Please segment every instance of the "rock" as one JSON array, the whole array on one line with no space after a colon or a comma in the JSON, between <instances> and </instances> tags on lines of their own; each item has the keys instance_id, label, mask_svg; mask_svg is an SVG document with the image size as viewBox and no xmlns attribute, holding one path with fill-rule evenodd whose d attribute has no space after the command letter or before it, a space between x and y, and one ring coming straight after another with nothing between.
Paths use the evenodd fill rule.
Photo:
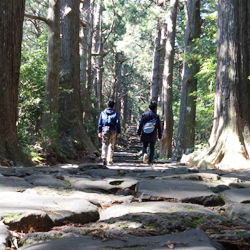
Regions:
<instances>
[{"instance_id":1,"label":"rock","mask_svg":"<svg viewBox=\"0 0 250 250\"><path fill-rule=\"evenodd\" d=\"M231 188L233 189L225 190L225 191L221 193L221 195L226 202L231 203L236 203L234 202L243 203L250 203L250 188L243 188L239 189Z\"/></svg>"},{"instance_id":2,"label":"rock","mask_svg":"<svg viewBox=\"0 0 250 250\"><path fill-rule=\"evenodd\" d=\"M199 205L178 203L163 202L157 201L159 202L148 202L125 204L112 206L101 212L100 217L100 223L106 223L109 229L113 228L122 232L128 233L137 236L139 228L145 234L157 235L160 234L177 233L194 228L198 228L209 221L216 221L216 224L224 224L230 221L216 212L212 212L211 210ZM137 228L131 227L130 222L137 223Z\"/></svg>"},{"instance_id":3,"label":"rock","mask_svg":"<svg viewBox=\"0 0 250 250\"><path fill-rule=\"evenodd\" d=\"M249 204L233 203L235 204L231 204L227 206L226 207L225 212L228 217L236 221L240 219L241 220L245 222L245 225L250 225L250 204Z\"/></svg>"},{"instance_id":4,"label":"rock","mask_svg":"<svg viewBox=\"0 0 250 250\"><path fill-rule=\"evenodd\" d=\"M116 193L120 190L124 190L124 189L128 188L134 191L137 184L137 181L130 178L105 178L101 179L97 178L89 178L80 176L74 177L76 176L65 176L65 180L69 182L71 186L76 188L80 190L94 190L99 191Z\"/></svg>"},{"instance_id":5,"label":"rock","mask_svg":"<svg viewBox=\"0 0 250 250\"><path fill-rule=\"evenodd\" d=\"M100 220L105 220L109 219L113 217L120 217L126 214L146 213L165 214L167 215L175 213L182 213L189 214L194 214L191 216L201 216L202 214L205 216L210 215L216 217L218 216L210 210L202 206L193 204L189 204L170 202L157 201L153 202L152 201L150 202L140 202L142 203L135 202L128 204L123 204L116 206L112 206L108 208L100 213Z\"/></svg>"},{"instance_id":6,"label":"rock","mask_svg":"<svg viewBox=\"0 0 250 250\"><path fill-rule=\"evenodd\" d=\"M9 246L10 242L10 239L11 235L10 237L9 227L3 224L3 222L0 222L0 250L5 250L5 248Z\"/></svg>"},{"instance_id":7,"label":"rock","mask_svg":"<svg viewBox=\"0 0 250 250\"><path fill-rule=\"evenodd\" d=\"M31 230L38 231L47 231L56 225L63 225L67 221L82 223L85 223L99 220L99 215L97 207L87 201L69 197L66 200L65 197L42 196L24 193L6 192L0 194L1 205L0 210L0 217L5 219L5 224L9 225L11 230L15 230L27 232Z\"/></svg>"},{"instance_id":8,"label":"rock","mask_svg":"<svg viewBox=\"0 0 250 250\"><path fill-rule=\"evenodd\" d=\"M177 179L152 180L144 180L139 180L138 186L138 190L137 195L143 200L170 200L178 202L193 203L202 205L207 206L214 206L223 205L224 201L216 194L214 194L208 186L203 181L202 183L193 181Z\"/></svg>"},{"instance_id":9,"label":"rock","mask_svg":"<svg viewBox=\"0 0 250 250\"><path fill-rule=\"evenodd\" d=\"M23 191L29 188L34 187L29 183L24 180L24 179L17 177L13 177L15 176L8 177L0 176L0 180L1 192L16 191Z\"/></svg>"},{"instance_id":10,"label":"rock","mask_svg":"<svg viewBox=\"0 0 250 250\"><path fill-rule=\"evenodd\" d=\"M239 171L205 170L189 168L176 162L155 162L151 167L135 159L138 154L131 152L125 153L117 153L116 162L111 166L104 167L101 163L63 164L52 166L39 166L27 168L21 167L0 167L0 217L5 223L4 229L0 226L0 239L4 233L3 244L8 244L9 231L7 224L11 230L23 231L27 233L23 240L24 244L33 244L19 249L103 249L175 249L189 249L198 250L223 249L221 245L212 240L222 243L226 249L249 249L250 221L249 193L250 183L249 170Z\"/></svg>"},{"instance_id":11,"label":"rock","mask_svg":"<svg viewBox=\"0 0 250 250\"><path fill-rule=\"evenodd\" d=\"M24 178L26 181L35 186L44 186L56 188L67 188L69 187L64 181L54 178L50 175L44 174L35 174Z\"/></svg>"},{"instance_id":12,"label":"rock","mask_svg":"<svg viewBox=\"0 0 250 250\"><path fill-rule=\"evenodd\" d=\"M106 235L106 240L104 240L100 237L85 236L73 237L68 237L61 239L53 240L49 242L27 246L19 248L19 250L56 250L54 249L67 250L72 249L76 250L111 249L121 249L128 250L143 249L147 250L152 249L163 249L178 248L178 250L195 250L199 249L206 250L223 250L224 248L220 244L215 242L208 237L202 230L190 230L185 232L176 234L170 234L159 236L146 237L142 237L127 235L116 235L112 234Z\"/></svg>"}]
</instances>

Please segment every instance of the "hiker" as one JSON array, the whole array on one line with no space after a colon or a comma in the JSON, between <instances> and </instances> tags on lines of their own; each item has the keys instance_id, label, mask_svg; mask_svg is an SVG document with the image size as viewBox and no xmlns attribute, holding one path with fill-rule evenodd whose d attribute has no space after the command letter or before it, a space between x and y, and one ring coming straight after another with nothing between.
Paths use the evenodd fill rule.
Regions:
<instances>
[{"instance_id":1,"label":"hiker","mask_svg":"<svg viewBox=\"0 0 250 250\"><path fill-rule=\"evenodd\" d=\"M158 141L160 141L162 136L161 125L160 119L156 112L157 112L157 102L155 101L150 101L149 106L149 110L143 113L139 124L138 135L140 139L140 140L143 144L142 150L143 154L143 162L144 164L148 163L148 165L151 165L153 161L155 146L156 141L157 137L157 129L158 131ZM147 152L148 143L150 146L150 151L149 158Z\"/></svg>"},{"instance_id":2,"label":"hiker","mask_svg":"<svg viewBox=\"0 0 250 250\"><path fill-rule=\"evenodd\" d=\"M103 163L104 166L113 164L113 158L114 148L116 137L119 138L121 132L120 121L118 113L113 109L115 104L114 100L109 100L107 104L107 108L103 111L101 112L98 123L98 137L103 139L102 140L102 152L101 156Z\"/></svg>"}]
</instances>

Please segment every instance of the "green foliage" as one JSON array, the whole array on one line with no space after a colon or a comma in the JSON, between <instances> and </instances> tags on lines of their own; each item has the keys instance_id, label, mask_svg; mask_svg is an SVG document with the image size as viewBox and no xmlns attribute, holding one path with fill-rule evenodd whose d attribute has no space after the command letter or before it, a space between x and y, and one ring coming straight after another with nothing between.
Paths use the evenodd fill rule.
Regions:
<instances>
[{"instance_id":1,"label":"green foliage","mask_svg":"<svg viewBox=\"0 0 250 250\"><path fill-rule=\"evenodd\" d=\"M84 119L84 125L86 132L93 142L94 141L96 140L97 132L97 126L100 113L100 112L101 111L96 108L91 107L90 110L90 116L88 120Z\"/></svg>"},{"instance_id":2,"label":"green foliage","mask_svg":"<svg viewBox=\"0 0 250 250\"><path fill-rule=\"evenodd\" d=\"M115 2L115 12L116 14L114 26L114 31L109 38L106 44L110 53L105 58L105 68L103 80L103 93L106 98L112 96L114 83L115 83L114 75L115 65L115 54L121 51L127 60L123 63L122 72L122 93L128 93L128 109L133 111L133 121L129 122L137 122L141 114L147 107L150 95L150 85L152 74L152 67L154 47L154 42L155 30L158 18L162 11L161 8L157 7L149 1L142 2L134 0L132 1L119 1ZM112 5L110 4L108 8L106 4L106 10L112 13ZM107 24L110 19L110 15L109 14L109 18L105 18Z\"/></svg>"},{"instance_id":3,"label":"green foliage","mask_svg":"<svg viewBox=\"0 0 250 250\"><path fill-rule=\"evenodd\" d=\"M206 144L209 138L213 123L214 103L215 91L216 77L217 55L217 18L216 1L210 1L209 4L206 1L206 11L203 10L204 16L204 20L202 28L202 33L201 38L195 41L196 49L200 52L196 56L200 64L200 71L196 76L198 80L197 102L196 123L196 144L202 145Z\"/></svg>"},{"instance_id":4,"label":"green foliage","mask_svg":"<svg viewBox=\"0 0 250 250\"><path fill-rule=\"evenodd\" d=\"M193 40L194 44L194 48L192 53L183 53L182 58L186 57L185 58L186 61L191 62L195 60L199 63L200 67L200 71L196 75L198 82L198 91L192 94L197 97L196 102L196 147L202 147L208 140L212 127L213 122L214 102L216 78L217 54L217 16L216 1L203 1L203 5L201 9L201 14L203 18L202 26L201 28L202 32L200 38Z\"/></svg>"},{"instance_id":5,"label":"green foliage","mask_svg":"<svg viewBox=\"0 0 250 250\"><path fill-rule=\"evenodd\" d=\"M36 145L27 145L24 150L27 155L30 155L32 161L38 164L45 160L41 155L42 149L39 144L34 144Z\"/></svg>"},{"instance_id":6,"label":"green foliage","mask_svg":"<svg viewBox=\"0 0 250 250\"><path fill-rule=\"evenodd\" d=\"M19 119L18 134L21 141L23 144L29 143L34 140L35 136L39 136L40 132L41 118L43 110L43 97L45 89L46 71L46 36L42 35L34 48L28 49L23 46L22 57L22 62L20 74L19 102Z\"/></svg>"},{"instance_id":7,"label":"green foliage","mask_svg":"<svg viewBox=\"0 0 250 250\"><path fill-rule=\"evenodd\" d=\"M121 51L126 59L122 66L122 94L128 93L128 110L132 112L127 122L137 124L143 111L148 110L148 103L150 96L155 37L158 23L164 21L167 11L155 5L154 1L150 0L139 1L135 0L103 0L103 37L109 34L111 25L114 18L114 24L112 32L104 45L104 50L109 51L105 59L103 82L103 93L105 101L112 96L115 80L115 54ZM41 161L40 154L41 149L35 143L41 135L41 118L44 107L43 98L45 89L46 67L47 25L38 20L32 20L25 18L20 83L19 116L18 136L23 144L28 145L26 150L33 158L37 162ZM201 0L202 24L202 33L200 38L195 40L195 53L185 55L186 58L199 60L200 66L200 71L196 76L198 80L198 91L194 93L197 97L196 140L197 144L207 141L212 127L215 83L216 77L216 62L217 58L216 51L217 23L217 0L205 1ZM175 57L173 83L174 136L176 136L179 117L182 78L181 74L184 60L184 38L186 22L185 10L178 11L175 50ZM97 123L100 111L92 105L90 111L91 117L83 122L86 130L93 142L97 140L96 135ZM26 0L26 12L33 15L40 15L44 17L47 15L48 5L48 0L35 1ZM43 131L43 144L47 143L47 137L57 138L56 125L53 130ZM92 104L97 102L94 90L91 97ZM160 155L156 146L156 156ZM125 128L125 123L121 121ZM72 91L68 89L64 91Z\"/></svg>"}]
</instances>

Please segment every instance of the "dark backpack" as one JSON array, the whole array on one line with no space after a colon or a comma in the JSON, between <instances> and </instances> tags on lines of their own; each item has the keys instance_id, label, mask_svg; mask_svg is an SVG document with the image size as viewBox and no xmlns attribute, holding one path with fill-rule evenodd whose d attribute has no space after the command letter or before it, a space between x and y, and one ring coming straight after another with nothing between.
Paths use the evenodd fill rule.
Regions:
<instances>
[{"instance_id":1,"label":"dark backpack","mask_svg":"<svg viewBox=\"0 0 250 250\"><path fill-rule=\"evenodd\" d=\"M155 118L145 123L143 127L143 132L147 134L149 134L153 132L154 131L157 119L157 117L155 117Z\"/></svg>"},{"instance_id":2,"label":"dark backpack","mask_svg":"<svg viewBox=\"0 0 250 250\"><path fill-rule=\"evenodd\" d=\"M103 111L102 114L102 118L103 126L114 126L115 128L116 122L116 113L114 112L113 114L109 114L105 111Z\"/></svg>"}]
</instances>

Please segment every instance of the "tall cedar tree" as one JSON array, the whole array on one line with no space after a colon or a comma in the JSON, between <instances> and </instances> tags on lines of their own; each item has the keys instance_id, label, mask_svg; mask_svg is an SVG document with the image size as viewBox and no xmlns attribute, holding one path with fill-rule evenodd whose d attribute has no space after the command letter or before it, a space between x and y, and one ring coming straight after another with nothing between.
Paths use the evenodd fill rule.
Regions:
<instances>
[{"instance_id":1,"label":"tall cedar tree","mask_svg":"<svg viewBox=\"0 0 250 250\"><path fill-rule=\"evenodd\" d=\"M82 51L81 53L82 57L81 62L81 82L83 83L81 89L81 93L82 99L84 99L85 100L83 110L84 108L84 113L86 121L88 121L90 116L91 96L92 74L92 64L91 66L92 57L91 53L92 49L93 24L93 3L89 0L85 0L82 4L82 23L83 29L82 27L81 47Z\"/></svg>"},{"instance_id":2,"label":"tall cedar tree","mask_svg":"<svg viewBox=\"0 0 250 250\"><path fill-rule=\"evenodd\" d=\"M183 154L192 152L194 150L195 142L195 127L196 105L196 96L195 96L197 89L197 80L195 76L199 71L199 64L197 60L193 59L189 60L186 60L184 64L183 73L182 85L181 102L178 129L178 133L176 141L176 147L173 154L172 159L175 160L179 160ZM201 31L200 6L200 0L187 0L187 24L185 34L185 53L195 53L194 48L194 39L199 38Z\"/></svg>"},{"instance_id":3,"label":"tall cedar tree","mask_svg":"<svg viewBox=\"0 0 250 250\"><path fill-rule=\"evenodd\" d=\"M78 149L85 149L96 150L93 144L85 133L83 125L82 109L80 97L80 66L79 43L79 27L80 23L79 18L79 8L80 0L61 0L61 43L60 64L60 68L61 76L60 74L59 105L59 130L61 138L60 148L67 158L76 158Z\"/></svg>"},{"instance_id":4,"label":"tall cedar tree","mask_svg":"<svg viewBox=\"0 0 250 250\"><path fill-rule=\"evenodd\" d=\"M250 74L250 21L249 17L250 5L250 0L219 0L218 15L218 27L217 70L216 87L215 106L213 127L207 148L195 159L194 164L198 164L201 168L225 168L223 169L249 167L249 162L245 159L249 159L250 147L250 114L249 110L250 104L250 82L248 78Z\"/></svg>"},{"instance_id":5,"label":"tall cedar tree","mask_svg":"<svg viewBox=\"0 0 250 250\"><path fill-rule=\"evenodd\" d=\"M53 128L57 130L58 106L59 85L60 69L60 0L49 0L49 5L48 16L46 22L48 26L48 42L47 65L46 86L45 103L46 103L44 112L43 117L43 129L47 130L48 133Z\"/></svg>"},{"instance_id":6,"label":"tall cedar tree","mask_svg":"<svg viewBox=\"0 0 250 250\"><path fill-rule=\"evenodd\" d=\"M15 165L22 165L26 166L33 165L31 161L24 154L18 140L17 131L18 109L18 92L21 57L21 49L23 26L25 4L25 0L0 0L0 13L1 11L0 20L0 66L1 64L0 73L0 157L6 159L13 161Z\"/></svg>"},{"instance_id":7,"label":"tall cedar tree","mask_svg":"<svg viewBox=\"0 0 250 250\"><path fill-rule=\"evenodd\" d=\"M172 156L172 148L173 126L173 122L172 99L172 87L173 77L174 55L174 49L176 33L176 26L177 14L178 0L171 0L170 5L169 16L167 21L168 25L167 30L167 37L165 47L165 56L163 76L162 89L162 103L164 119L163 135L162 140L160 144L160 157L166 157L168 158Z\"/></svg>"}]
</instances>

